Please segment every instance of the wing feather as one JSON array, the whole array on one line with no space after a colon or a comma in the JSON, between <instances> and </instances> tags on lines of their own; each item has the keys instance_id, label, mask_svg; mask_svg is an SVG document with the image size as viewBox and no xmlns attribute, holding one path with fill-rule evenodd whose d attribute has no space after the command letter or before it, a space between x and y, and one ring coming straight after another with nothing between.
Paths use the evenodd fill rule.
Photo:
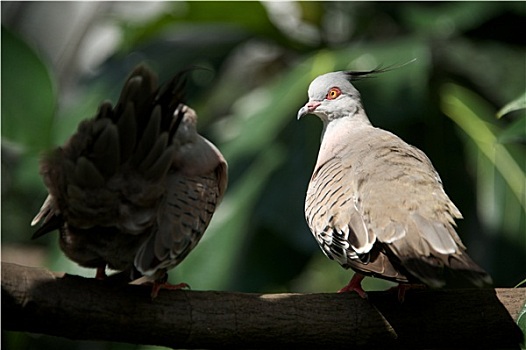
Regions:
<instances>
[{"instance_id":1,"label":"wing feather","mask_svg":"<svg viewBox=\"0 0 526 350\"><path fill-rule=\"evenodd\" d=\"M465 248L455 230L454 223L455 219L461 218L461 214L443 190L440 178L425 154L392 134L377 128L370 127L358 130L356 135L345 134L345 146L334 141L328 146L323 144L318 159L323 161L316 166L307 191L305 210L307 222L325 254L345 267L350 267L364 273L402 282L420 280L432 286L439 286L445 284L444 270L454 268L453 262L462 269L472 271L472 280L488 282L489 278L465 253Z\"/></svg>"}]
</instances>

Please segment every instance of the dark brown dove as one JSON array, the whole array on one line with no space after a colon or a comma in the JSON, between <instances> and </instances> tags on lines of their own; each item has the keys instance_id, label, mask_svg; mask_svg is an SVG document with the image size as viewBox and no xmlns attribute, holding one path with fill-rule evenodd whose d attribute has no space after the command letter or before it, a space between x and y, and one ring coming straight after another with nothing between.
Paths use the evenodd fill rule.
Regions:
<instances>
[{"instance_id":1,"label":"dark brown dove","mask_svg":"<svg viewBox=\"0 0 526 350\"><path fill-rule=\"evenodd\" d=\"M82 266L97 269L97 277L104 278L106 266L113 270L138 272L154 283L153 297L166 280L166 271L180 263L199 242L224 194L227 184L227 164L219 150L196 132L197 117L194 111L182 103L184 83L181 72L162 87L158 87L156 75L144 66L138 66L127 79L115 108L108 102L102 103L96 117L81 122L76 133L65 144L44 157L41 163L41 174L50 193L31 225L42 222L42 226L34 233L33 239L56 229L60 232L60 247L69 258Z\"/></svg>"},{"instance_id":2,"label":"dark brown dove","mask_svg":"<svg viewBox=\"0 0 526 350\"><path fill-rule=\"evenodd\" d=\"M482 287L491 283L491 278L466 255L466 250L455 230L455 220L463 216L445 193L439 176L427 156L420 150L406 143L394 134L372 126L362 106L359 92L352 86L351 81L381 71L377 70L365 72L334 72L319 76L310 84L308 92L309 101L298 113L298 119L307 114L315 114L323 121L324 127L318 158L308 188L305 206L305 212L307 223L324 253L341 264L345 268L352 268L357 272L343 291L355 291L366 297L360 283L365 274L405 284L422 283L434 288L459 284ZM399 289L399 297L403 299L403 288Z\"/></svg>"}]
</instances>

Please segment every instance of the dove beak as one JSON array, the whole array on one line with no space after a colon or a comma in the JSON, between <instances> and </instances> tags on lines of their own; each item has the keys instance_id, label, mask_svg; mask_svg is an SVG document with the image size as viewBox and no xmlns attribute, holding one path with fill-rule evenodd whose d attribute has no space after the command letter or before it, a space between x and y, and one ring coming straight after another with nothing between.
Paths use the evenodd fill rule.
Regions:
<instances>
[{"instance_id":1,"label":"dove beak","mask_svg":"<svg viewBox=\"0 0 526 350\"><path fill-rule=\"evenodd\" d=\"M309 101L308 103L299 110L297 114L297 118L298 120L302 118L304 116L311 113L316 110L316 109L321 103L322 102L313 101Z\"/></svg>"}]
</instances>

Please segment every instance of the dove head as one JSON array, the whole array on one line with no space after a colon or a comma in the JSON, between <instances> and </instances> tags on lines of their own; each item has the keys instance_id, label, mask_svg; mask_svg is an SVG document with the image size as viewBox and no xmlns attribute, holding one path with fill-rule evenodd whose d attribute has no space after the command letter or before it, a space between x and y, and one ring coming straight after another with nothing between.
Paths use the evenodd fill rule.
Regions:
<instances>
[{"instance_id":1,"label":"dove head","mask_svg":"<svg viewBox=\"0 0 526 350\"><path fill-rule=\"evenodd\" d=\"M308 91L309 102L299 110L297 115L298 119L307 114L315 114L325 122L344 117L351 116L363 109L359 91L350 83L355 77L353 72L338 71L329 73L319 76L311 82Z\"/></svg>"}]
</instances>

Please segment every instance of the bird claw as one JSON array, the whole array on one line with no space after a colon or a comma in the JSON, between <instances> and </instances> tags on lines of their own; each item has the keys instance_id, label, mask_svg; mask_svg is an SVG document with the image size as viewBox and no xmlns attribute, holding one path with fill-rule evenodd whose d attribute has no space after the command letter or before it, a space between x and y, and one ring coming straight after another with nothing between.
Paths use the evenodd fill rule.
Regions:
<instances>
[{"instance_id":1,"label":"bird claw","mask_svg":"<svg viewBox=\"0 0 526 350\"><path fill-rule=\"evenodd\" d=\"M96 272L96 274L95 279L100 280L105 280L107 279L107 275L105 270L106 266L101 266L103 267L97 267Z\"/></svg>"},{"instance_id":2,"label":"bird claw","mask_svg":"<svg viewBox=\"0 0 526 350\"><path fill-rule=\"evenodd\" d=\"M361 286L354 287L349 287L349 284L338 291L338 293L351 292L355 292L363 299L368 299L368 297L367 293L363 290Z\"/></svg>"},{"instance_id":3,"label":"bird claw","mask_svg":"<svg viewBox=\"0 0 526 350\"><path fill-rule=\"evenodd\" d=\"M428 288L424 285L416 284L403 284L401 283L396 286L389 289L388 291L397 293L397 297L399 302L402 303L405 301L405 295L408 290L423 289L424 289Z\"/></svg>"},{"instance_id":4,"label":"bird claw","mask_svg":"<svg viewBox=\"0 0 526 350\"><path fill-rule=\"evenodd\" d=\"M362 299L366 299L368 298L367 294L363 289L361 286L361 282L364 278L364 276L360 274L356 273L355 274L347 285L342 288L338 291L338 293L351 292L356 292Z\"/></svg>"},{"instance_id":5,"label":"bird claw","mask_svg":"<svg viewBox=\"0 0 526 350\"><path fill-rule=\"evenodd\" d=\"M151 295L152 300L156 298L158 294L161 289L174 290L187 289L191 289L191 288L187 283L183 283L175 284L175 285L165 282L154 282L151 284L153 284L152 288Z\"/></svg>"}]
</instances>

